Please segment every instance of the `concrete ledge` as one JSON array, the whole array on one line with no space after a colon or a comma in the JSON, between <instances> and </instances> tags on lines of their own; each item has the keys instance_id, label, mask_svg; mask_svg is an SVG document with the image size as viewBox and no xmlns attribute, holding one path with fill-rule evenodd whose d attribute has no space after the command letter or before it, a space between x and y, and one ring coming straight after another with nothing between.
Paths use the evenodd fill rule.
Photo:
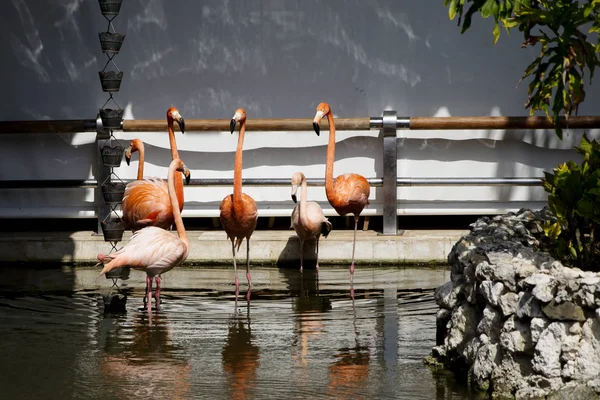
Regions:
<instances>
[{"instance_id":1,"label":"concrete ledge","mask_svg":"<svg viewBox=\"0 0 600 400\"><path fill-rule=\"evenodd\" d=\"M97 254L110 252L110 243L104 241L103 236L97 235L90 231L79 232L52 232L0 233L0 262L31 262L92 264L96 262ZM447 256L454 244L469 231L463 230L410 230L399 236L383 236L374 231L359 231L357 235L356 252L356 259L358 263L398 265L402 264L447 263ZM299 262L300 245L295 233L291 231L255 231L250 242L250 252L251 264L287 264ZM223 231L188 231L191 244L190 254L185 264L221 265L232 263L231 244ZM351 260L353 231L332 231L328 238L320 240L320 264L348 264ZM307 243L304 250L305 262L307 267L314 258L314 243ZM245 262L246 245L244 241L237 259ZM118 247L124 246L131 237L131 233L126 232Z\"/></svg>"}]
</instances>

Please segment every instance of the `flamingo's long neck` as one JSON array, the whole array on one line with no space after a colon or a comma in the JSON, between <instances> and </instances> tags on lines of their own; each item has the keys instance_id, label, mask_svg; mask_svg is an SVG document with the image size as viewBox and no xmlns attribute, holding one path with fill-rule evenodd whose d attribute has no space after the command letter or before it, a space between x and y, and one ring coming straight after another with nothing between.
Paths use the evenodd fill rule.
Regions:
<instances>
[{"instance_id":1,"label":"flamingo's long neck","mask_svg":"<svg viewBox=\"0 0 600 400\"><path fill-rule=\"evenodd\" d=\"M173 120L169 118L168 123L168 127L169 139L170 147L172 155L172 160L179 158L179 156L176 142L173 127ZM178 200L179 200L179 211L183 208L184 201L183 180L183 176L182 179L175 179L175 188Z\"/></svg>"},{"instance_id":2,"label":"flamingo's long neck","mask_svg":"<svg viewBox=\"0 0 600 400\"><path fill-rule=\"evenodd\" d=\"M245 120L243 120L240 125L240 128L237 146L235 159L234 166L234 177L233 200L234 213L240 215L243 209L242 194L242 161L243 145L245 130Z\"/></svg>"},{"instance_id":3,"label":"flamingo's long neck","mask_svg":"<svg viewBox=\"0 0 600 400\"><path fill-rule=\"evenodd\" d=\"M168 127L169 139L170 147L172 155L172 160L179 158L175 137L173 129L173 120L169 118L168 123Z\"/></svg>"},{"instance_id":4,"label":"flamingo's long neck","mask_svg":"<svg viewBox=\"0 0 600 400\"><path fill-rule=\"evenodd\" d=\"M308 222L307 205L307 183L305 177L302 178L301 191L301 196L299 208L299 214L300 222L301 220L303 225L304 225Z\"/></svg>"},{"instance_id":5,"label":"flamingo's long neck","mask_svg":"<svg viewBox=\"0 0 600 400\"><path fill-rule=\"evenodd\" d=\"M179 237L186 246L186 252L189 251L190 246L189 241L182 219L180 209L180 204L178 200L175 186L175 182L182 181L174 176L177 168L171 167L168 174L168 183L169 195L171 203L174 220Z\"/></svg>"},{"instance_id":6,"label":"flamingo's long neck","mask_svg":"<svg viewBox=\"0 0 600 400\"><path fill-rule=\"evenodd\" d=\"M137 143L137 147L139 155L139 159L137 175L137 180L139 180L143 179L144 168L145 150L143 143L140 141L141 142Z\"/></svg>"},{"instance_id":7,"label":"flamingo's long neck","mask_svg":"<svg viewBox=\"0 0 600 400\"><path fill-rule=\"evenodd\" d=\"M334 119L331 112L327 113L327 117L329 125L329 138L327 150L326 164L325 177L325 187L327 198L330 199L333 194L333 172L335 153L335 130Z\"/></svg>"}]
</instances>

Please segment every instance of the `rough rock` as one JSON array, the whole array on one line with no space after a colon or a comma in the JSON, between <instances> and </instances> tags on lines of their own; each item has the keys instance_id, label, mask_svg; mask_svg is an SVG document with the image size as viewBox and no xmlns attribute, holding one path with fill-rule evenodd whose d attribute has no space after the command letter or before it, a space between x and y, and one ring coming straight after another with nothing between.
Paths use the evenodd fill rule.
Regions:
<instances>
[{"instance_id":1,"label":"rough rock","mask_svg":"<svg viewBox=\"0 0 600 400\"><path fill-rule=\"evenodd\" d=\"M558 304L556 302L552 302L545 306L542 311L549 318L554 320L565 321L585 321L585 316L582 308L572 302L569 301Z\"/></svg>"},{"instance_id":2,"label":"rough rock","mask_svg":"<svg viewBox=\"0 0 600 400\"><path fill-rule=\"evenodd\" d=\"M572 323L562 343L561 350L561 357L560 357L563 367L562 366L561 376L565 379L572 379L576 373L576 368L580 344L582 328L581 323Z\"/></svg>"},{"instance_id":3,"label":"rough rock","mask_svg":"<svg viewBox=\"0 0 600 400\"><path fill-rule=\"evenodd\" d=\"M575 360L575 365L573 379L585 381L600 377L600 321L595 318L593 319L588 319L583 325L581 331L581 339Z\"/></svg>"},{"instance_id":4,"label":"rough rock","mask_svg":"<svg viewBox=\"0 0 600 400\"><path fill-rule=\"evenodd\" d=\"M486 280L481 283L479 287L479 291L486 301L493 306L498 306L500 297L504 290L504 286L503 283Z\"/></svg>"},{"instance_id":5,"label":"rough rock","mask_svg":"<svg viewBox=\"0 0 600 400\"><path fill-rule=\"evenodd\" d=\"M567 331L567 324L563 322L554 322L549 325L547 329L542 332L535 347L534 357L532 361L533 370L548 378L560 377L561 373L560 355L562 343Z\"/></svg>"},{"instance_id":6,"label":"rough rock","mask_svg":"<svg viewBox=\"0 0 600 400\"><path fill-rule=\"evenodd\" d=\"M539 300L536 299L531 292L521 292L518 294L519 298L516 315L520 318L533 318L545 316L542 312Z\"/></svg>"},{"instance_id":7,"label":"rough rock","mask_svg":"<svg viewBox=\"0 0 600 400\"><path fill-rule=\"evenodd\" d=\"M492 391L492 398L532 398L549 399L572 398L597 398L596 394L600 392L600 274L563 266L541 248L552 244L543 234L544 223L556 221L546 208L539 211L522 210L493 218L483 217L471 225L471 231L454 245L448 257L451 267L451 281L436 290L435 299L440 308L436 317L437 329L436 346L432 350L432 357L449 368L469 368L469 383L479 389Z\"/></svg>"},{"instance_id":8,"label":"rough rock","mask_svg":"<svg viewBox=\"0 0 600 400\"><path fill-rule=\"evenodd\" d=\"M501 358L497 344L487 344L479 347L473 363L472 374L481 389L487 390L487 382L494 368L500 364Z\"/></svg>"},{"instance_id":9,"label":"rough rock","mask_svg":"<svg viewBox=\"0 0 600 400\"><path fill-rule=\"evenodd\" d=\"M501 321L502 317L500 312L492 306L487 304L483 311L483 316L479 323L477 327L477 332L481 334L482 333L489 337L493 343L497 342L499 336L501 325Z\"/></svg>"},{"instance_id":10,"label":"rough rock","mask_svg":"<svg viewBox=\"0 0 600 400\"><path fill-rule=\"evenodd\" d=\"M537 299L543 302L547 302L551 301L554 297L558 283L556 279L546 273L536 273L523 280L526 284L533 287L532 291L532 295Z\"/></svg>"},{"instance_id":11,"label":"rough rock","mask_svg":"<svg viewBox=\"0 0 600 400\"><path fill-rule=\"evenodd\" d=\"M477 317L475 308L474 308L467 303L457 307L448 324L448 331L445 342L446 350L451 351L456 350L461 351L465 344L476 335Z\"/></svg>"},{"instance_id":12,"label":"rough rock","mask_svg":"<svg viewBox=\"0 0 600 400\"><path fill-rule=\"evenodd\" d=\"M456 305L459 293L463 286L460 282L456 283L452 281L448 281L443 285L437 288L434 293L434 297L438 305L443 308L450 310Z\"/></svg>"},{"instance_id":13,"label":"rough rock","mask_svg":"<svg viewBox=\"0 0 600 400\"><path fill-rule=\"evenodd\" d=\"M582 284L579 290L573 294L572 300L584 307L588 307L590 308L595 307L596 301L595 303L595 298L596 286L586 285L587 284Z\"/></svg>"},{"instance_id":14,"label":"rough rock","mask_svg":"<svg viewBox=\"0 0 600 400\"><path fill-rule=\"evenodd\" d=\"M503 349L511 353L529 352L533 349L529 325L518 320L513 320L513 324L505 324L502 332L500 335L500 343Z\"/></svg>"},{"instance_id":15,"label":"rough rock","mask_svg":"<svg viewBox=\"0 0 600 400\"><path fill-rule=\"evenodd\" d=\"M530 327L531 335L531 339L533 344L537 343L540 335L547 327L550 323L549 319L543 317L541 318L537 317L532 319L531 318Z\"/></svg>"},{"instance_id":16,"label":"rough rock","mask_svg":"<svg viewBox=\"0 0 600 400\"><path fill-rule=\"evenodd\" d=\"M495 368L492 372L491 379L494 383L494 391L500 394L510 394L515 393L515 391L528 385L527 381L525 377L530 376L532 372L530 358L528 357L506 353L503 357L499 367Z\"/></svg>"},{"instance_id":17,"label":"rough rock","mask_svg":"<svg viewBox=\"0 0 600 400\"><path fill-rule=\"evenodd\" d=\"M499 306L500 306L503 316L507 317L513 314L517 311L519 300L519 295L513 292L509 292L500 296Z\"/></svg>"},{"instance_id":18,"label":"rough rock","mask_svg":"<svg viewBox=\"0 0 600 400\"><path fill-rule=\"evenodd\" d=\"M489 341L484 334L479 337L476 337L472 340L467 343L464 348L462 354L468 364L472 364L474 362L477 352L482 345L489 343Z\"/></svg>"},{"instance_id":19,"label":"rough rock","mask_svg":"<svg viewBox=\"0 0 600 400\"><path fill-rule=\"evenodd\" d=\"M553 392L548 394L545 400L598 400L598 395L595 390L584 383L570 382Z\"/></svg>"}]
</instances>

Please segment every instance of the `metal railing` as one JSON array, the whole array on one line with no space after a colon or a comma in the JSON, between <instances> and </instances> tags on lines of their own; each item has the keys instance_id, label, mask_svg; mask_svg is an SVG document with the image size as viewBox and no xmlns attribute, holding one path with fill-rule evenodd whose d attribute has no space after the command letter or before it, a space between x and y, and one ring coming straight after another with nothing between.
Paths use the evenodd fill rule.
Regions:
<instances>
[{"instance_id":1,"label":"metal railing","mask_svg":"<svg viewBox=\"0 0 600 400\"><path fill-rule=\"evenodd\" d=\"M542 181L538 178L397 178L397 129L422 130L471 130L475 129L500 130L535 129L553 129L553 123L545 117L398 117L395 111L384 111L383 117L359 118L336 118L336 131L353 131L378 129L382 132L383 160L383 177L367 178L372 187L383 187L383 235L394 235L398 233L397 218L397 186L540 186ZM94 120L24 121L0 121L0 134L96 132L98 142L108 139L108 132L102 125L100 117ZM104 181L104 177L108 176L107 168L98 161L98 180L52 180L0 181L0 189L37 188L98 188L98 181ZM247 124L247 131L308 131L312 129L312 119L252 119ZM121 124L123 132L153 132L168 130L165 120L123 120ZM186 131L229 131L230 120L222 119L198 120L186 120ZM561 126L576 129L589 129L600 128L600 116L573 116L568 121L561 119ZM265 178L263 179L244 179L242 184L250 186L289 186L289 179L277 178ZM234 179L222 179L191 179L190 186L231 186ZM308 186L324 186L324 179L308 179ZM98 216L103 215L103 201L97 201ZM328 129L327 121L323 119L322 129Z\"/></svg>"}]
</instances>

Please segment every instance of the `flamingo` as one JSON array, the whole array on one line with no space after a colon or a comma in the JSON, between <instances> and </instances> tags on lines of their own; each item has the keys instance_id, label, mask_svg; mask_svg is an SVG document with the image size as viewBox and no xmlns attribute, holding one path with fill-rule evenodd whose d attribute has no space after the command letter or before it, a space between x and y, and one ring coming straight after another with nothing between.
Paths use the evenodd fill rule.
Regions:
<instances>
[{"instance_id":1,"label":"flamingo","mask_svg":"<svg viewBox=\"0 0 600 400\"><path fill-rule=\"evenodd\" d=\"M344 216L348 214L354 214L354 233L352 253L352 261L350 266L351 284L353 280L356 237L358 220L362 211L369 203L368 199L370 192L370 187L366 178L358 174L352 173L342 174L333 180L333 170L335 151L335 130L334 119L329 104L323 102L318 105L316 109L316 114L313 121L313 128L318 136L320 133L320 121L326 116L329 124L329 137L327 151L325 178L325 188L327 198L330 204L340 216Z\"/></svg>"},{"instance_id":2,"label":"flamingo","mask_svg":"<svg viewBox=\"0 0 600 400\"><path fill-rule=\"evenodd\" d=\"M137 176L137 180L143 180L144 165L145 153L145 149L144 144L141 139L136 138L131 140L129 147L125 150L125 156L126 162L129 167L131 159L133 153L139 152L139 158Z\"/></svg>"},{"instance_id":3,"label":"flamingo","mask_svg":"<svg viewBox=\"0 0 600 400\"><path fill-rule=\"evenodd\" d=\"M240 127L234 165L234 182L233 193L225 197L220 204L220 221L228 237L232 243L232 248L235 276L236 298L239 291L239 283L236 260L236 246L238 252L244 238L246 238L247 246L247 262L246 275L249 289L251 284L249 250L250 246L249 242L250 238L256 227L258 216L257 207L253 198L242 192L242 162L243 144L246 125L246 113L244 109L240 108L236 111L230 123L230 131L232 134L238 121L240 123ZM250 292L248 289L248 296Z\"/></svg>"},{"instance_id":4,"label":"flamingo","mask_svg":"<svg viewBox=\"0 0 600 400\"><path fill-rule=\"evenodd\" d=\"M182 160L177 158L171 162L168 174L168 190L174 217L174 222L178 233L178 237L163 229L151 225L135 232L129 242L122 248L113 254L99 254L97 258L103 268L100 275L105 274L115 268L127 265L135 269L146 271L146 295L148 312L151 313L152 281L154 277L156 284L156 290L155 294L157 310L160 304L160 276L180 264L187 258L190 245L181 216L178 199L176 193L175 182L180 179L175 177L175 171L181 171L189 182L190 176L189 169L184 165Z\"/></svg>"},{"instance_id":5,"label":"flamingo","mask_svg":"<svg viewBox=\"0 0 600 400\"><path fill-rule=\"evenodd\" d=\"M162 178L151 177L143 178L144 146L142 141L134 138L126 152L126 161L129 166L132 153L136 151L140 152L137 180L129 183L126 187L122 203L122 218L126 226L134 232L147 226L155 226L165 229L170 229L174 221L166 182ZM173 121L177 122L183 134L185 130L185 121L176 108L172 107L167 110L167 117L170 146L173 160L179 158L173 130ZM182 211L184 203L183 183L181 179L175 179L175 187L180 211Z\"/></svg>"},{"instance_id":6,"label":"flamingo","mask_svg":"<svg viewBox=\"0 0 600 400\"><path fill-rule=\"evenodd\" d=\"M306 240L316 240L316 268L318 271L318 247L320 235L327 237L333 226L324 215L320 206L315 201L307 202L307 184L305 176L302 172L296 172L292 178L292 186L291 197L295 204L297 202L296 195L299 186L301 186L301 195L300 204L295 207L292 213L292 226L296 232L300 241L301 252L300 253L300 270L302 273L303 267L303 247Z\"/></svg>"}]
</instances>

